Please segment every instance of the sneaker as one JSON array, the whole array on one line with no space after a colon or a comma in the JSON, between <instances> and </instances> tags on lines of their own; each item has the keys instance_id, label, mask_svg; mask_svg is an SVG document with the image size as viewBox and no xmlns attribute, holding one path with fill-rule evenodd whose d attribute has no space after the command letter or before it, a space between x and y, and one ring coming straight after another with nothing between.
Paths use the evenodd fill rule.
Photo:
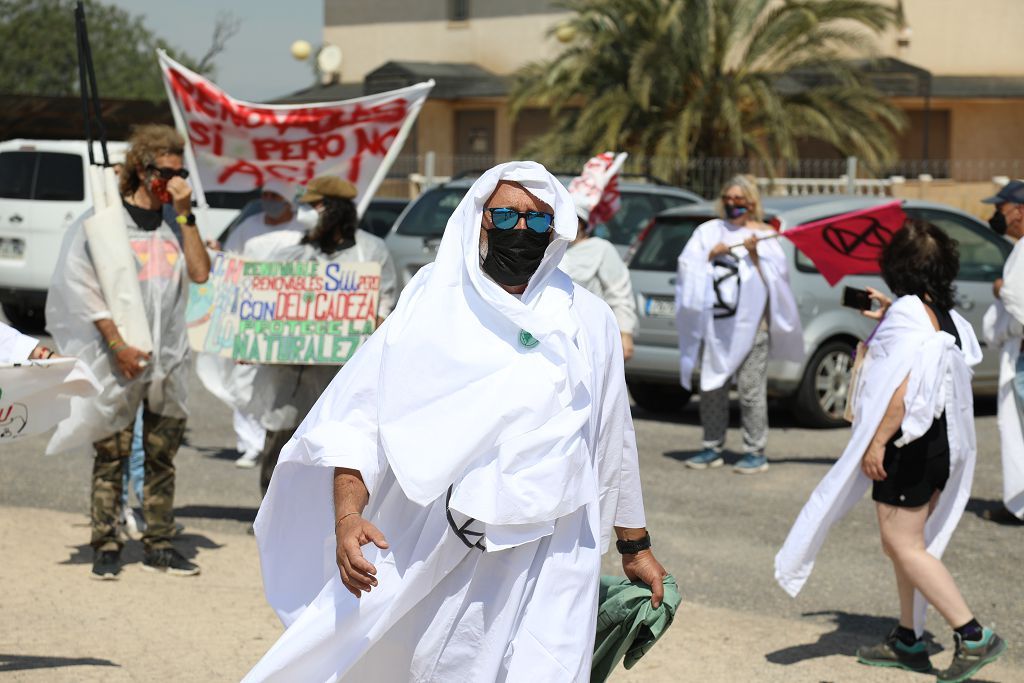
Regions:
<instances>
[{"instance_id":1,"label":"sneaker","mask_svg":"<svg viewBox=\"0 0 1024 683\"><path fill-rule=\"evenodd\" d=\"M941 683L959 683L973 677L981 668L997 659L1006 649L1006 642L989 628L984 628L982 638L978 641L964 641L958 633L954 633L955 647L955 652L949 668L939 672L936 680Z\"/></svg>"},{"instance_id":2,"label":"sneaker","mask_svg":"<svg viewBox=\"0 0 1024 683\"><path fill-rule=\"evenodd\" d=\"M747 453L737 462L733 469L734 473L745 474L752 474L766 471L769 467L767 458L764 454Z\"/></svg>"},{"instance_id":3,"label":"sneaker","mask_svg":"<svg viewBox=\"0 0 1024 683\"><path fill-rule=\"evenodd\" d=\"M126 507L124 511L124 522L123 527L127 536L133 540L141 540L142 537L147 527L145 521L142 517L141 513L136 513L131 507Z\"/></svg>"},{"instance_id":4,"label":"sneaker","mask_svg":"<svg viewBox=\"0 0 1024 683\"><path fill-rule=\"evenodd\" d=\"M860 663L873 666L901 668L912 671L926 673L931 671L932 667L925 643L920 639L913 646L908 646L896 636L895 628L882 643L872 646L857 648L857 659Z\"/></svg>"},{"instance_id":5,"label":"sneaker","mask_svg":"<svg viewBox=\"0 0 1024 683\"><path fill-rule=\"evenodd\" d=\"M95 556L91 572L91 578L97 580L117 580L121 571L120 551L106 550L108 551L98 551Z\"/></svg>"},{"instance_id":6,"label":"sneaker","mask_svg":"<svg viewBox=\"0 0 1024 683\"><path fill-rule=\"evenodd\" d=\"M146 551L143 561L143 568L150 571L156 571L178 576L191 576L200 574L200 567L186 559L174 548L162 548Z\"/></svg>"},{"instance_id":7,"label":"sneaker","mask_svg":"<svg viewBox=\"0 0 1024 683\"><path fill-rule=\"evenodd\" d=\"M687 467L695 469L703 469L719 467L723 465L724 461L720 453L709 448L702 451L696 455L691 457L685 461Z\"/></svg>"},{"instance_id":8,"label":"sneaker","mask_svg":"<svg viewBox=\"0 0 1024 683\"><path fill-rule=\"evenodd\" d=\"M258 463L261 451L251 450L243 453L235 462L236 467L248 469L255 468Z\"/></svg>"}]
</instances>

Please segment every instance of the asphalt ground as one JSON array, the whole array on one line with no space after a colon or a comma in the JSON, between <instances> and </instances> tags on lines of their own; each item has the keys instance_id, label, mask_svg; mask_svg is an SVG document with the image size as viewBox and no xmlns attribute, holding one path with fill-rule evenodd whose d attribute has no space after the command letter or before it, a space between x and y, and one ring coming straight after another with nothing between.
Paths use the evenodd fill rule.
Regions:
<instances>
[{"instance_id":1,"label":"asphalt ground","mask_svg":"<svg viewBox=\"0 0 1024 683\"><path fill-rule=\"evenodd\" d=\"M739 476L728 467L702 471L688 470L681 461L700 447L700 427L695 404L669 418L634 411L648 519L656 554L677 580L685 601L671 636L684 649L691 638L702 644L708 633L725 639L762 680L868 680L837 675L811 678L790 675L813 663L850 662L856 646L878 640L892 626L897 612L895 586L890 567L880 549L873 505L867 497L831 534L819 557L815 571L798 600L789 598L773 581L773 558L808 495L845 446L849 430L808 430L796 427L782 405L772 406L768 452L772 467L761 475ZM193 375L187 440L178 455L177 517L187 528L181 545L206 569L197 581L217 583L218 549L230 538L236 549L243 543L250 592L258 590L255 548L244 535L259 505L258 471L236 469L229 409L205 392ZM971 501L944 559L978 618L996 629L1011 644L1001 677L981 677L985 681L1024 680L1024 642L1022 568L1024 564L1024 527L1003 525L983 519L984 511L1000 508L1001 474L996 423L992 401L980 401L977 407L978 463ZM42 456L46 439L39 436L0 449L0 508L35 508L79 515L73 536L80 540L62 545L59 562L86 576L89 570L87 513L91 456L88 452L52 457ZM952 638L941 618L931 611L928 624L938 664L948 661ZM206 598L185 592L191 613L202 612ZM266 628L274 622L263 609L252 616ZM729 440L739 448L735 413ZM614 552L606 558L606 572L616 572ZM40 557L36 565L42 570L57 559ZM11 617L0 598L0 622ZM17 589L18 577L8 577L6 589ZM739 459L739 452L726 452L729 463ZM727 674L703 680L731 680ZM82 591L96 585L82 581ZM139 554L133 542L127 552ZM5 669L0 655L0 678Z\"/></svg>"}]
</instances>

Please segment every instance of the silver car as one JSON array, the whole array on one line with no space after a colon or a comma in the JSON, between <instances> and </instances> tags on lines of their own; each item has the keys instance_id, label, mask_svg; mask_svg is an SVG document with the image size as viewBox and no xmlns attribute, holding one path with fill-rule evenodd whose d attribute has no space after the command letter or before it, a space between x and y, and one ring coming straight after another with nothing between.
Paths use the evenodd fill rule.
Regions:
<instances>
[{"instance_id":1,"label":"silver car","mask_svg":"<svg viewBox=\"0 0 1024 683\"><path fill-rule=\"evenodd\" d=\"M385 241L398 269L400 285L404 287L420 268L434 260L440 240L448 220L476 178L468 177L454 180L427 191L414 200L399 217ZM669 208L704 201L700 196L686 190L658 183L632 182L622 180L619 184L621 196L621 208L610 222L596 227L595 234L610 240L624 255L636 236L650 221L655 214ZM558 176L567 185L571 177Z\"/></svg>"},{"instance_id":2,"label":"silver car","mask_svg":"<svg viewBox=\"0 0 1024 683\"><path fill-rule=\"evenodd\" d=\"M791 284L802 320L806 355L803 364L773 362L768 365L768 389L771 396L782 397L798 421L808 426L842 426L851 366L851 356L858 340L866 339L874 324L855 310L840 305L843 286L872 287L888 292L879 275L848 276L831 288L812 263L786 239L779 240L789 260ZM704 203L661 212L632 248L628 260L639 316L634 356L625 366L627 382L636 404L653 412L676 411L689 400L689 394L680 387L678 338L674 317L674 289L678 256L697 226L715 216L713 204ZM907 200L903 206L909 217L923 219L933 223L959 242L960 260L956 299L956 308L980 333L983 313L993 299L992 283L1000 274L1012 246L977 219L954 208L931 202ZM766 218L782 229L889 202L891 198L825 196L769 198L764 201ZM998 376L998 354L983 344L983 362L975 368L974 387L977 394L995 395Z\"/></svg>"}]
</instances>

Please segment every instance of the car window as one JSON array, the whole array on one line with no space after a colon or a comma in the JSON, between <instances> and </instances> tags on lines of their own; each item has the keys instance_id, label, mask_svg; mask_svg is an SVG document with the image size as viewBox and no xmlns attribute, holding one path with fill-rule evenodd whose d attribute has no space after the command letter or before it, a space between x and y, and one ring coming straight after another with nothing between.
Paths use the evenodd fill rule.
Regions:
<instances>
[{"instance_id":1,"label":"car window","mask_svg":"<svg viewBox=\"0 0 1024 683\"><path fill-rule=\"evenodd\" d=\"M245 219L263 212L262 203L258 198L250 201L244 205L236 216L231 220L218 237L218 241L222 244L226 243L228 237Z\"/></svg>"},{"instance_id":2,"label":"car window","mask_svg":"<svg viewBox=\"0 0 1024 683\"><path fill-rule=\"evenodd\" d=\"M362 218L359 227L364 230L382 238L386 235L404 208L404 204L392 202L375 204L372 200Z\"/></svg>"},{"instance_id":3,"label":"car window","mask_svg":"<svg viewBox=\"0 0 1024 683\"><path fill-rule=\"evenodd\" d=\"M959 243L960 269L957 279L966 281L991 282L1002 276L1003 267L1009 246L1002 238L992 232L986 227L967 218L958 215L935 210L911 210L907 213L916 218L920 218L934 224Z\"/></svg>"},{"instance_id":4,"label":"car window","mask_svg":"<svg viewBox=\"0 0 1024 683\"><path fill-rule=\"evenodd\" d=\"M414 236L431 237L438 237L442 235L449 219L461 201L468 188L446 188L442 187L431 190L423 194L412 206L396 230L398 234Z\"/></svg>"},{"instance_id":5,"label":"car window","mask_svg":"<svg viewBox=\"0 0 1024 683\"><path fill-rule=\"evenodd\" d=\"M705 216L659 217L638 247L629 264L630 269L673 272L677 269L678 258L683 248L698 226L710 218Z\"/></svg>"},{"instance_id":6,"label":"car window","mask_svg":"<svg viewBox=\"0 0 1024 683\"><path fill-rule=\"evenodd\" d=\"M39 154L35 152L14 151L0 153L0 198L15 199L31 199L31 190Z\"/></svg>"},{"instance_id":7,"label":"car window","mask_svg":"<svg viewBox=\"0 0 1024 683\"><path fill-rule=\"evenodd\" d=\"M619 211L607 222L596 226L593 234L620 245L629 245L640 231L644 228L651 218L666 206L659 195L638 192L622 191Z\"/></svg>"},{"instance_id":8,"label":"car window","mask_svg":"<svg viewBox=\"0 0 1024 683\"><path fill-rule=\"evenodd\" d=\"M40 152L36 181L33 198L37 200L64 201L81 201L85 199L84 175L82 158L77 154L46 152Z\"/></svg>"}]
</instances>

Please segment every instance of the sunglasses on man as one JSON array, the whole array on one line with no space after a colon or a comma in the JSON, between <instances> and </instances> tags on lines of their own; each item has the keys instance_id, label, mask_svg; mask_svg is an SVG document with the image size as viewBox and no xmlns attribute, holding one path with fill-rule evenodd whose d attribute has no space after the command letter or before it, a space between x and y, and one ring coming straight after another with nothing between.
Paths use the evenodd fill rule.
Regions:
<instances>
[{"instance_id":1,"label":"sunglasses on man","mask_svg":"<svg viewBox=\"0 0 1024 683\"><path fill-rule=\"evenodd\" d=\"M152 164L147 166L147 170L154 172L163 180L169 180L177 176L187 180L189 174L188 170L184 168L175 169L164 167L158 167Z\"/></svg>"},{"instance_id":2,"label":"sunglasses on man","mask_svg":"<svg viewBox=\"0 0 1024 683\"><path fill-rule=\"evenodd\" d=\"M493 226L500 230L507 230L515 228L521 218L525 219L526 226L533 231L540 233L546 232L550 227L553 221L553 214L539 211L528 211L522 212L510 207L488 208Z\"/></svg>"}]
</instances>

